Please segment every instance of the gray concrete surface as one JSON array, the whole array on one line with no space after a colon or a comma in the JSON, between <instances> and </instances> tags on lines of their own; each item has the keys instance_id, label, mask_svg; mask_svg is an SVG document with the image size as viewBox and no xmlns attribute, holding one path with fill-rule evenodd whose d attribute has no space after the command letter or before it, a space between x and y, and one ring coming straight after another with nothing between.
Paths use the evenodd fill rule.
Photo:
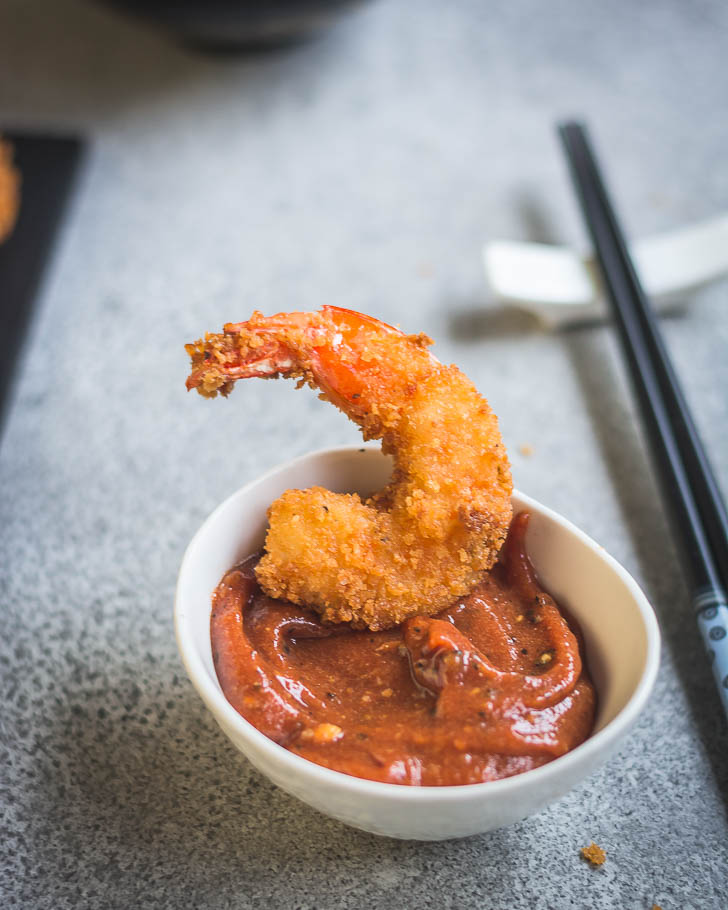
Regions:
<instances>
[{"instance_id":1,"label":"gray concrete surface","mask_svg":"<svg viewBox=\"0 0 728 910\"><path fill-rule=\"evenodd\" d=\"M480 245L489 236L582 241L584 236L553 131L554 118L575 112L588 116L627 226L633 234L668 228L728 209L728 7L718 0L626 2L512 0L504 3L381 0L362 7L317 41L266 56L207 58L93 4L61 0L9 0L0 6L0 123L80 128L92 143L79 191L49 271L0 449L0 579L2 704L0 710L0 903L3 907L66 908L599 908L684 910L728 907L728 735L685 601L686 595L613 338L604 325L546 334L524 317L498 312L487 299L479 262ZM212 404L184 392L185 341L253 310L312 309L323 302L340 303L433 335L440 358L455 361L476 381L499 415L518 486L573 519L626 565L652 598L664 632L663 662L654 698L622 750L598 774L540 815L490 835L428 845L379 839L336 824L269 786L227 742L188 683L175 649L171 615L176 572L185 545L205 515L230 492L287 456L358 438L337 411L284 383L251 384ZM718 474L728 487L728 288L725 282L700 295L682 317L666 319L663 327ZM590 869L577 854L592 838L609 852L603 868Z\"/></svg>"}]
</instances>

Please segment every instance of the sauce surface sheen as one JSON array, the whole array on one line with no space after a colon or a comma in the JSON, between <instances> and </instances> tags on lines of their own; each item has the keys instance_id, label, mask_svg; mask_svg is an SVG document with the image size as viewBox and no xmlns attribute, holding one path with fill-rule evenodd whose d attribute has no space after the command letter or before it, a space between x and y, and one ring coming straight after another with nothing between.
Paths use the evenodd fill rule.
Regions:
<instances>
[{"instance_id":1,"label":"sauce surface sheen","mask_svg":"<svg viewBox=\"0 0 728 910\"><path fill-rule=\"evenodd\" d=\"M256 583L254 569L259 556L252 556L225 574L213 596L211 632L214 663L223 692L236 710L269 738L313 762L361 778L408 785L457 785L500 779L540 766L574 748L588 737L593 726L596 703L595 689L583 668L578 632L539 584L524 548L528 514L516 515L497 564L470 595L434 617L416 616L397 628L378 632L354 631L347 625L323 625L314 611L267 597Z\"/></svg>"}]
</instances>

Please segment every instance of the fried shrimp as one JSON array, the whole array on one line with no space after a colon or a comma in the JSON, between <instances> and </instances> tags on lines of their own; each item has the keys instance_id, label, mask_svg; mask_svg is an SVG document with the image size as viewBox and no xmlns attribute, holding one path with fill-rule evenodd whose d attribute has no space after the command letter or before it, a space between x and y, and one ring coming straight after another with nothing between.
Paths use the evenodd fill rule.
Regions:
<instances>
[{"instance_id":1,"label":"fried shrimp","mask_svg":"<svg viewBox=\"0 0 728 910\"><path fill-rule=\"evenodd\" d=\"M13 164L13 150L11 144L0 137L0 244L11 234L16 222L20 203L20 175L17 169Z\"/></svg>"},{"instance_id":2,"label":"fried shrimp","mask_svg":"<svg viewBox=\"0 0 728 910\"><path fill-rule=\"evenodd\" d=\"M309 384L361 426L365 440L381 438L383 451L393 456L395 468L389 485L365 501L355 494L336 494L325 489L289 490L271 505L264 553L255 574L267 595L311 607L329 622L350 622L354 628L385 629L417 614L436 614L470 591L495 560L511 521L512 476L494 413L467 377L454 366L444 366L426 350L431 341L426 335L408 335L369 316L327 305L318 313L294 313L265 317L255 312L249 321L225 325L223 334L212 334L186 347L193 363L186 387L195 388L204 396L228 395L236 379L287 376Z\"/></svg>"}]
</instances>

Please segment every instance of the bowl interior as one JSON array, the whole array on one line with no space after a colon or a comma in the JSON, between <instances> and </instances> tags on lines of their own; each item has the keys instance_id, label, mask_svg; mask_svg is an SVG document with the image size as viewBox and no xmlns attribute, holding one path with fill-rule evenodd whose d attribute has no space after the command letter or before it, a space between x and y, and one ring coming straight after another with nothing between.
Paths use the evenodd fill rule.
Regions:
<instances>
[{"instance_id":1,"label":"bowl interior","mask_svg":"<svg viewBox=\"0 0 728 910\"><path fill-rule=\"evenodd\" d=\"M595 732L604 729L630 703L635 717L650 690L657 669L659 636L653 612L636 583L604 550L568 521L523 494L513 493L514 508L531 512L527 543L528 553L545 588L572 614L583 631L588 666L598 692L599 704ZM207 701L224 699L213 665L209 631L211 595L224 573L239 560L263 547L267 508L285 489L322 485L339 492L356 491L364 495L384 486L391 473L391 461L376 448L345 448L305 456L273 470L231 496L208 519L188 547L179 577L176 613L179 645L189 674Z\"/></svg>"},{"instance_id":2,"label":"bowl interior","mask_svg":"<svg viewBox=\"0 0 728 910\"><path fill-rule=\"evenodd\" d=\"M647 619L652 618L652 611L634 580L603 549L572 525L521 494L515 494L514 509L520 506L531 513L526 541L527 551L543 586L580 626L583 635L586 664L598 694L598 706L594 732L601 730L621 712L637 689L651 657L646 617L638 607L641 600L650 612Z\"/></svg>"}]
</instances>

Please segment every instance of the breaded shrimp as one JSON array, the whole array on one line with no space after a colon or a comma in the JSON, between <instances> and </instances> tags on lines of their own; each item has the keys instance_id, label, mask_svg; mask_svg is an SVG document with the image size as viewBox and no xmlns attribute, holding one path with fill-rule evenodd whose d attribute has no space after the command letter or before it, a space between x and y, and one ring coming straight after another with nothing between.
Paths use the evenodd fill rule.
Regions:
<instances>
[{"instance_id":1,"label":"breaded shrimp","mask_svg":"<svg viewBox=\"0 0 728 910\"><path fill-rule=\"evenodd\" d=\"M0 244L9 236L13 229L17 218L20 201L20 175L17 169L13 164L13 152L11 144L0 137Z\"/></svg>"},{"instance_id":2,"label":"breaded shrimp","mask_svg":"<svg viewBox=\"0 0 728 910\"><path fill-rule=\"evenodd\" d=\"M225 325L223 334L210 334L186 348L193 362L187 385L207 397L229 393L234 382L240 378L289 376L308 383L360 425L365 439L381 438L383 451L394 456L395 469L388 487L363 502L357 494L337 494L322 488L287 491L270 506L265 551L255 573L267 595L311 607L329 622L349 622L356 628L382 629L397 625L412 615L437 613L470 591L495 560L511 521L511 474L495 415L467 377L454 366L442 366L426 349L432 341L424 335L408 335L372 317L327 305L318 313L294 313L265 317L256 312L248 322Z\"/></svg>"}]
</instances>

